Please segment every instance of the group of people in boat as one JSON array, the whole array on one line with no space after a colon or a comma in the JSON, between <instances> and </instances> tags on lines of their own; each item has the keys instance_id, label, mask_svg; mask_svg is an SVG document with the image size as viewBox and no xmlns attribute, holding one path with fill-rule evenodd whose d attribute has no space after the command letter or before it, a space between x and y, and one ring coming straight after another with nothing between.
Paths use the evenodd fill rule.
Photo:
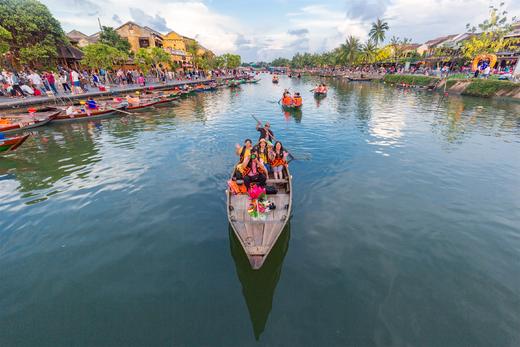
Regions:
<instances>
[{"instance_id":1,"label":"group of people in boat","mask_svg":"<svg viewBox=\"0 0 520 347\"><path fill-rule=\"evenodd\" d=\"M260 134L258 142L254 145L251 139L245 139L243 146L236 144L236 153L240 158L236 168L236 179L243 179L245 187L249 190L252 183L264 187L271 172L273 175L274 179L283 179L283 168L288 166L287 158L289 153L284 150L283 144L275 139L274 134L270 128L269 121L263 126L258 122L256 129Z\"/></svg>"},{"instance_id":2,"label":"group of people in boat","mask_svg":"<svg viewBox=\"0 0 520 347\"><path fill-rule=\"evenodd\" d=\"M282 97L281 101L283 106L290 107L301 107L303 103L303 100L299 92L295 92L294 95L290 95L292 94L286 89L283 94Z\"/></svg>"},{"instance_id":3,"label":"group of people in boat","mask_svg":"<svg viewBox=\"0 0 520 347\"><path fill-rule=\"evenodd\" d=\"M314 89L314 93L319 94L326 94L328 90L326 85L324 84L318 84Z\"/></svg>"}]
</instances>

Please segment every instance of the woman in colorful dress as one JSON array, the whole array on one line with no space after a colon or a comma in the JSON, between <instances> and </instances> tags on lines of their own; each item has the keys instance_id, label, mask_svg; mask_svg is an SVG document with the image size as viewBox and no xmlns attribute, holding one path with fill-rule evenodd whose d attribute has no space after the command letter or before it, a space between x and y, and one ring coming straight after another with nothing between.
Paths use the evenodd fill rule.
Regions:
<instances>
[{"instance_id":1,"label":"woman in colorful dress","mask_svg":"<svg viewBox=\"0 0 520 347\"><path fill-rule=\"evenodd\" d=\"M287 166L288 164L286 159L288 154L284 149L282 143L279 141L277 141L274 146L273 151L273 158L271 162L271 166L274 174L274 179L283 179L283 167Z\"/></svg>"}]
</instances>

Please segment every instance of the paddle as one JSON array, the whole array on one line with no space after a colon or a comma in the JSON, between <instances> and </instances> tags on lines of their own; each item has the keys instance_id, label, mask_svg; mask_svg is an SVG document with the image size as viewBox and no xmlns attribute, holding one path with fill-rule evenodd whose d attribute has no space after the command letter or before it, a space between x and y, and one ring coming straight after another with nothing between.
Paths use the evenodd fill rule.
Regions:
<instances>
[{"instance_id":1,"label":"paddle","mask_svg":"<svg viewBox=\"0 0 520 347\"><path fill-rule=\"evenodd\" d=\"M106 105L105 107L111 110L123 113L123 114L132 115L132 113L118 109L111 107Z\"/></svg>"},{"instance_id":2,"label":"paddle","mask_svg":"<svg viewBox=\"0 0 520 347\"><path fill-rule=\"evenodd\" d=\"M292 154L286 147L285 149L290 157L291 155L292 160L309 160L309 158L307 157L304 159L299 159ZM262 123L261 121L256 118L253 114L251 114L252 118L256 121L257 121L257 123L261 125ZM276 138L273 134L273 138L276 142ZM290 159L289 162L291 161Z\"/></svg>"}]
</instances>

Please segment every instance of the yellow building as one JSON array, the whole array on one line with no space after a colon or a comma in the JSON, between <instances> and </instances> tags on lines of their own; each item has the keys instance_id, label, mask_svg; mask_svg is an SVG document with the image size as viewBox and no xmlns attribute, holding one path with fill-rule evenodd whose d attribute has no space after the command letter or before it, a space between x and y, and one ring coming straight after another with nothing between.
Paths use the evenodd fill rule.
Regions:
<instances>
[{"instance_id":1,"label":"yellow building","mask_svg":"<svg viewBox=\"0 0 520 347\"><path fill-rule=\"evenodd\" d=\"M126 23L115 29L118 34L129 42L131 47L131 51L136 52L140 48L163 47L163 36L158 32L152 29L147 27L143 27L133 22L130 21Z\"/></svg>"},{"instance_id":2,"label":"yellow building","mask_svg":"<svg viewBox=\"0 0 520 347\"><path fill-rule=\"evenodd\" d=\"M164 36L163 43L163 49L167 52L171 54L173 61L180 63L184 66L191 65L192 61L191 55L187 51L185 42L182 36L173 31L172 31Z\"/></svg>"}]
</instances>

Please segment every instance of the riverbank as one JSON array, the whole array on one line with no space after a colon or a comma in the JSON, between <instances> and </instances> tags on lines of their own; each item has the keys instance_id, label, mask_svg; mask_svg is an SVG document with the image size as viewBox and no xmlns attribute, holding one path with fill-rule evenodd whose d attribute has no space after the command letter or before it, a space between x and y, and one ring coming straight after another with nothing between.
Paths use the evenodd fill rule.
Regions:
<instances>
[{"instance_id":1,"label":"riverbank","mask_svg":"<svg viewBox=\"0 0 520 347\"><path fill-rule=\"evenodd\" d=\"M4 110L15 109L28 106L37 105L50 104L63 101L69 101L88 98L86 97L102 97L119 95L148 89L152 88L158 90L173 88L184 85L205 84L216 81L217 79L201 79L197 80L182 80L163 83L151 83L144 86L136 85L138 84L127 86L115 86L106 91L95 90L80 94L60 94L56 96L34 96L24 99L20 99L0 98L0 110ZM237 78L241 78L244 76L229 76L218 78L219 80L228 80Z\"/></svg>"},{"instance_id":2,"label":"riverbank","mask_svg":"<svg viewBox=\"0 0 520 347\"><path fill-rule=\"evenodd\" d=\"M393 85L401 85L412 86L441 91L453 94L482 97L488 98L493 97L505 97L520 100L520 84L508 81L485 79L454 79L442 80L437 77L418 75L401 75L393 74L384 76L383 81Z\"/></svg>"}]
</instances>

